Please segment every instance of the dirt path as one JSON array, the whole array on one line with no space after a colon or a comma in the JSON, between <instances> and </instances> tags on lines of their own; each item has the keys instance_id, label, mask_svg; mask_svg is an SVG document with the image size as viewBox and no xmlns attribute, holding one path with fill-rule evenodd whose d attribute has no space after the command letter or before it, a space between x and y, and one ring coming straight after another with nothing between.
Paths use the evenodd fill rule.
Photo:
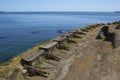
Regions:
<instances>
[{"instance_id":1,"label":"dirt path","mask_svg":"<svg viewBox=\"0 0 120 80\"><path fill-rule=\"evenodd\" d=\"M58 56L63 59L59 62L52 61L53 64L55 64L55 66L50 64L45 63L41 66L46 67L54 67L51 69L46 71L51 73L50 74L47 79L39 76L31 77L30 80L120 80L120 49L113 49L111 43L106 41L101 40L97 40L95 39L98 33L102 26L85 33L88 34L81 37L83 38L77 39L74 40L78 43L76 44L65 44L68 45L70 47L70 51L67 51L55 50L52 52L57 54L54 54ZM116 25L112 25L109 27L113 27Z\"/></svg>"},{"instance_id":2,"label":"dirt path","mask_svg":"<svg viewBox=\"0 0 120 80\"><path fill-rule=\"evenodd\" d=\"M53 79L52 77L52 79L48 78L47 80L64 80L65 77L65 80L67 80L66 76L70 77L70 80L74 80L74 76L73 79L71 78L74 73L75 72L77 71L75 71L73 72L71 68L71 64L72 65L75 67L76 66L75 70L76 69L78 69L77 66L78 65L80 64L76 63L78 64L74 64L74 61L75 63L77 58L81 58L82 56L86 56L87 58L87 55L85 54L90 53L92 46L90 46L90 45L97 40L95 38L97 34L100 29L101 28L96 28L98 29L91 30L91 31L86 34L88 35L83 36L82 39L78 39L77 41L77 43L78 41L77 46L73 45L75 50L73 53L71 53L72 55L67 58L63 59L62 64L60 64L60 68L61 67L58 72L60 73L58 74L59 73L55 74L58 76ZM87 63L91 64L88 62L82 61L82 63L86 63L87 65ZM92 57L91 58L93 57L89 55L88 57ZM69 51L71 52L73 51ZM67 79L69 80L69 78Z\"/></svg>"},{"instance_id":3,"label":"dirt path","mask_svg":"<svg viewBox=\"0 0 120 80\"><path fill-rule=\"evenodd\" d=\"M104 41L100 40L94 40L90 42L86 48L79 52L81 53L79 54L84 53L82 56L78 57L80 55L77 55L77 58L74 60L69 69L69 71L66 76L63 80L120 80L120 50L118 49L112 49L111 43L109 42ZM93 36L95 37L94 34Z\"/></svg>"}]
</instances>

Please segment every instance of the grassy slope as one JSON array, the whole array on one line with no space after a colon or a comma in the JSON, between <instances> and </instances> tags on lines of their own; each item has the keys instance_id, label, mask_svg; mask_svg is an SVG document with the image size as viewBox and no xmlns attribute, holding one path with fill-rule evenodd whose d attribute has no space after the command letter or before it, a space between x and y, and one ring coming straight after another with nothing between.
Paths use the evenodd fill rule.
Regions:
<instances>
[{"instance_id":1,"label":"grassy slope","mask_svg":"<svg viewBox=\"0 0 120 80\"><path fill-rule=\"evenodd\" d=\"M15 57L7 62L6 62L2 64L0 64L0 78L7 77L7 76L10 72L15 71L13 70L17 68L22 65L20 63L21 58L22 58L27 55L31 53L32 52L37 51L39 48L40 44L37 44L36 46L31 49L27 50L29 51L24 52L21 54Z\"/></svg>"}]
</instances>

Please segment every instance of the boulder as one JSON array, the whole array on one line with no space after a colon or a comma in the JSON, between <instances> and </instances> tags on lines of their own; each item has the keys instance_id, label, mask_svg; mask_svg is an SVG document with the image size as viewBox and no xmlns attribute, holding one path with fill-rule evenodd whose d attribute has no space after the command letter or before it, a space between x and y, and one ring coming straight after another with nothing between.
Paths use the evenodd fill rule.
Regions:
<instances>
[{"instance_id":1,"label":"boulder","mask_svg":"<svg viewBox=\"0 0 120 80\"><path fill-rule=\"evenodd\" d=\"M102 26L101 32L103 32L105 37L108 35L109 27L110 26L104 26L103 28Z\"/></svg>"},{"instance_id":2,"label":"boulder","mask_svg":"<svg viewBox=\"0 0 120 80\"><path fill-rule=\"evenodd\" d=\"M103 39L104 37L104 33L100 31L99 32L96 38L97 39Z\"/></svg>"},{"instance_id":3,"label":"boulder","mask_svg":"<svg viewBox=\"0 0 120 80\"><path fill-rule=\"evenodd\" d=\"M112 42L113 48L116 48L120 47L120 31L119 30L115 30Z\"/></svg>"},{"instance_id":4,"label":"boulder","mask_svg":"<svg viewBox=\"0 0 120 80\"><path fill-rule=\"evenodd\" d=\"M103 38L108 36L109 27L107 26L103 26L105 27L102 27L97 36L96 39L103 39Z\"/></svg>"}]
</instances>

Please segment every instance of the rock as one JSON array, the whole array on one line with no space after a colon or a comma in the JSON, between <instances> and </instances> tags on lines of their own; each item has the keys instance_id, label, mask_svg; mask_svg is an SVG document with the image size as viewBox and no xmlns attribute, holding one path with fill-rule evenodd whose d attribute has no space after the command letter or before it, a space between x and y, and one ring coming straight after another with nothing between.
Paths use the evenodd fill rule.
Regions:
<instances>
[{"instance_id":1,"label":"rock","mask_svg":"<svg viewBox=\"0 0 120 80\"><path fill-rule=\"evenodd\" d=\"M104 37L104 33L100 31L99 32L96 38L97 39L103 39Z\"/></svg>"},{"instance_id":2,"label":"rock","mask_svg":"<svg viewBox=\"0 0 120 80\"><path fill-rule=\"evenodd\" d=\"M104 26L103 28L102 26L101 32L103 32L105 37L108 35L109 27L110 26Z\"/></svg>"},{"instance_id":3,"label":"rock","mask_svg":"<svg viewBox=\"0 0 120 80\"><path fill-rule=\"evenodd\" d=\"M102 27L97 36L96 39L103 39L103 38L108 36L109 27L107 26L103 26L105 27Z\"/></svg>"},{"instance_id":4,"label":"rock","mask_svg":"<svg viewBox=\"0 0 120 80\"><path fill-rule=\"evenodd\" d=\"M113 48L118 48L120 45L120 31L119 30L115 30L115 35L113 37L113 41L112 42Z\"/></svg>"},{"instance_id":5,"label":"rock","mask_svg":"<svg viewBox=\"0 0 120 80\"><path fill-rule=\"evenodd\" d=\"M57 33L63 34L69 31L69 30L68 30L61 29L57 30Z\"/></svg>"}]
</instances>

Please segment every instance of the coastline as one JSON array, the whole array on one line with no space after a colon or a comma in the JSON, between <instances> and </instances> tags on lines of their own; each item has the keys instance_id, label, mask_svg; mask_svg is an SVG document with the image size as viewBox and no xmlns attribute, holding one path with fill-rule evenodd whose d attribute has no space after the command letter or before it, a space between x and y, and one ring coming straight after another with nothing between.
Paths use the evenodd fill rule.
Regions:
<instances>
[{"instance_id":1,"label":"coastline","mask_svg":"<svg viewBox=\"0 0 120 80\"><path fill-rule=\"evenodd\" d=\"M2 64L0 64L0 71L1 75L0 73L0 78L8 77L8 75L9 75L13 72L14 72L15 69L20 67L21 66L20 61L21 59L27 55L28 55L33 52L38 51L41 44L44 44L42 43L37 44L34 48L33 46L33 48L28 50L29 51L24 52L17 56L12 59L9 60L9 61ZM46 42L43 42L46 43L50 41L52 40L50 40ZM86 27L90 26L92 25L89 25ZM95 23L94 25L96 25ZM85 26L84 28L86 28ZM75 30L77 30L76 28ZM99 27L98 26L98 28L99 28ZM73 29L73 31L74 31L74 30ZM13 68L13 66L14 66L14 67Z\"/></svg>"},{"instance_id":2,"label":"coastline","mask_svg":"<svg viewBox=\"0 0 120 80\"><path fill-rule=\"evenodd\" d=\"M92 12L77 13L75 12L73 13L68 13L64 15L61 15L65 13L55 14L44 14L46 15L41 14L35 15L37 14L31 15L31 14L26 17L27 13L26 15L22 14L6 14L6 13L2 15L1 13L0 18L1 16L0 22L2 19L2 17L9 16L9 17L13 16L14 17L10 19L12 20L10 23L6 24L6 22L2 23L0 23L4 25L7 27L2 27L2 25L0 27L0 32L3 34L1 35L0 36L0 41L1 46L2 46L0 51L1 55L0 57L1 59L0 61L1 63L7 61L7 60L12 58L27 50L28 49L32 48L36 44L45 40L48 40L53 38L61 34L61 33L56 31L61 30L73 30L71 29L82 27L91 24L104 23L111 22L117 20L117 17L119 20L119 15L114 13L108 12L102 12L98 13L94 12L90 13ZM18 22L19 25L13 25L17 23L13 20L16 18L18 18L19 19L15 21L21 20L20 21L20 25ZM56 18L51 18L51 17L55 15L58 15L54 17ZM85 19L83 19L82 14L83 15L85 15ZM45 24L41 22L44 20L45 20ZM38 19L36 18L40 17L43 19ZM16 26L21 26L20 29ZM58 17L60 16L64 16L62 18ZM69 16L73 16L74 19L70 19L73 18ZM94 18L89 18L88 15L91 17L92 17ZM5 18L5 21L7 21L7 18ZM30 26L26 25L26 20L28 25ZM108 19L107 18L107 17L112 17ZM96 15L96 17L94 17L92 16ZM11 31L11 30L15 32L14 33L12 32ZM20 33L18 34L13 34L15 33ZM114 15L116 15L115 19L114 16ZM80 15L82 18L79 18ZM78 16L78 18L76 17L74 16ZM43 17L48 16L45 18ZM51 36L47 35L50 34ZM31 18L31 20L28 19ZM14 43L14 44L11 43L15 42ZM32 23L33 25L30 24ZM55 25L58 24L60 25ZM2 30L4 29L5 31ZM50 21L50 17L51 19ZM51 22L52 20L52 24ZM49 27L50 25L50 29ZM26 36L27 34L27 38ZM69 15L70 14L72 15ZM99 16L100 15L102 16ZM104 16L105 15L107 16ZM20 16L22 17L19 17ZM97 19L99 20L96 20ZM9 33L11 34L8 34ZM14 37L16 38L13 38ZM30 40L27 40L28 39ZM8 54L10 55L7 55Z\"/></svg>"}]
</instances>

